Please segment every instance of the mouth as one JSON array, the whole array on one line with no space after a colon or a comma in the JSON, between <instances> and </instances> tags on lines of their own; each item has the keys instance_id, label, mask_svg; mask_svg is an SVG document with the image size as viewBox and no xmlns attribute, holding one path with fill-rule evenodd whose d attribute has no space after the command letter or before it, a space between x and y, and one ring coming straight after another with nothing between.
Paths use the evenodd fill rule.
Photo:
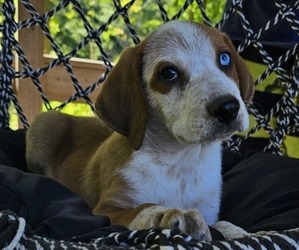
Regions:
<instances>
[{"instance_id":1,"label":"mouth","mask_svg":"<svg viewBox=\"0 0 299 250\"><path fill-rule=\"evenodd\" d=\"M179 142L184 143L192 144L196 144L204 142L208 143L215 142L221 142L228 139L233 135L239 132L242 132L246 130L249 124L249 119L247 123L246 117L242 115L235 120L231 122L227 123L222 123L215 119L202 119L198 122L193 122L193 126L190 126L181 133L175 133L175 131L172 133Z\"/></svg>"},{"instance_id":2,"label":"mouth","mask_svg":"<svg viewBox=\"0 0 299 250\"><path fill-rule=\"evenodd\" d=\"M225 140L229 138L234 134L238 132L239 131L223 130L221 131L220 131L217 133L213 133L212 136L211 140L214 141L221 141Z\"/></svg>"},{"instance_id":3,"label":"mouth","mask_svg":"<svg viewBox=\"0 0 299 250\"><path fill-rule=\"evenodd\" d=\"M220 130L219 126L217 129L211 130L203 135L203 134L197 135L199 136L194 136L191 138L186 138L183 136L176 136L176 138L179 142L184 143L192 144L196 144L204 142L208 143L213 142L221 142L229 138L234 134L240 131L230 128L221 128Z\"/></svg>"},{"instance_id":4,"label":"mouth","mask_svg":"<svg viewBox=\"0 0 299 250\"><path fill-rule=\"evenodd\" d=\"M242 124L238 122L239 123L235 123L226 125L216 126L210 133L211 137L211 141L221 141L225 140L229 138L233 135L239 132L243 132L246 130Z\"/></svg>"}]
</instances>

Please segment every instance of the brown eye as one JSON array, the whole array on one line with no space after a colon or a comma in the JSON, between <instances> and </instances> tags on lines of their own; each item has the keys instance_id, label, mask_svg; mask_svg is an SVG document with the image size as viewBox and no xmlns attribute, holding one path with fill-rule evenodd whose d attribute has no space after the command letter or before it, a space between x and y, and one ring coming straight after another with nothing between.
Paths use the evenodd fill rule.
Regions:
<instances>
[{"instance_id":1,"label":"brown eye","mask_svg":"<svg viewBox=\"0 0 299 250\"><path fill-rule=\"evenodd\" d=\"M168 81L170 81L174 80L178 78L178 73L176 69L172 67L167 67L163 69L161 73L162 78Z\"/></svg>"}]
</instances>

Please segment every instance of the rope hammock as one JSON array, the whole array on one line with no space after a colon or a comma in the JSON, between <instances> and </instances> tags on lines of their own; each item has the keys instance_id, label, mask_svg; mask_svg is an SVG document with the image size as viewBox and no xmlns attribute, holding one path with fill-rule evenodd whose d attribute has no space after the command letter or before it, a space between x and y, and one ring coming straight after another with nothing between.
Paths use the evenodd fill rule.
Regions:
<instances>
[{"instance_id":1,"label":"rope hammock","mask_svg":"<svg viewBox=\"0 0 299 250\"><path fill-rule=\"evenodd\" d=\"M30 16L25 20L17 21L15 1L11 0L4 0L2 7L3 21L0 25L1 36L0 65L0 128L8 129L10 121L9 107L12 103L16 109L19 119L25 128L29 127L29 123L19 101L13 85L15 80L27 78L31 79L47 109L53 109L42 85L41 76L62 64L72 80L69 86L74 88L76 92L56 108L61 109L69 103L82 99L93 109L93 104L89 96L105 79L113 65L103 45L103 35L117 20L122 19L127 28L134 44L138 44L141 39L137 31L136 26L130 19L130 11L138 1L132 0L124 4L119 0L113 0L114 7L113 12L104 23L97 26L88 21L87 14L82 7L79 0L62 0L52 9L42 14L38 12L29 0L19 0L20 4L25 8ZM248 107L254 123L245 135L234 137L225 142L225 146L234 151L238 151L243 143L256 132L262 130L268 135L269 139L264 151L281 155L285 153L283 149L284 140L287 135L299 136L299 114L298 97L299 75L299 1L289 1L273 0L273 7L275 11L267 21L257 27L248 14L248 7L252 1L240 0L227 1L222 18L217 24L213 23L206 12L204 0L186 0L174 16L170 16L167 10L168 1L157 0L152 2L160 12L161 21L166 22L173 19L181 19L184 13L195 6L202 17L203 22L207 25L214 26L224 31L231 37L239 52L244 58L264 64L267 68L255 79L256 87L260 87L271 74L275 73L276 80L273 84L281 90L278 101L266 111L254 102ZM59 249L67 246L71 248L92 249L104 245L123 247L123 242L131 242L127 246L156 249L163 245L181 249L249 249L256 249L257 244L264 249L272 249L286 243L290 249L299 249L299 230L295 229L279 233L271 232L234 241L205 243L195 242L181 236L175 231L165 231L150 230L132 233L114 234L109 237L98 239L88 244L81 244L51 240L32 235L21 219L12 214L4 212L0 214L0 223L11 224L16 230L9 229L11 233L11 244L17 243L19 247L36 244L50 248L53 243ZM82 20L87 35L82 39L67 53L63 53L59 45L51 34L48 23L50 19L66 8L72 8ZM22 29L27 29L38 25L56 56L48 65L35 68L31 65L22 47L17 38L17 32ZM83 87L73 70L70 60L81 50L91 43L95 43L105 66L105 72L99 75L97 80L90 83L88 87ZM292 39L281 43L277 42L276 46L283 49L278 55L269 49L272 45L266 38L273 27L282 32L282 27L288 27L288 31L292 32ZM239 34L233 34L229 27L229 23L238 23ZM22 67L19 71L13 66L16 54ZM289 39L287 37L275 37L271 38ZM253 6L251 11L255 11Z\"/></svg>"},{"instance_id":2,"label":"rope hammock","mask_svg":"<svg viewBox=\"0 0 299 250\"><path fill-rule=\"evenodd\" d=\"M19 117L26 129L29 125L13 87L14 79L30 78L38 91L44 104L48 110L52 108L49 100L42 86L40 78L49 71L59 65L63 65L71 79L71 83L76 91L69 99L62 103L57 109L61 109L66 105L81 98L93 108L93 104L89 96L105 79L112 67L112 63L106 53L102 43L102 35L117 19L122 18L134 43L139 43L140 39L130 18L129 11L137 2L133 0L124 5L118 0L114 0L114 11L104 24L94 28L88 20L79 2L75 0L63 0L51 10L42 15L38 13L30 1L22 0L21 2L31 17L17 22L15 16L16 8L13 1L5 0L2 9L4 20L0 27L2 35L0 59L1 63L0 76L0 127L9 128L9 106L12 101ZM264 150L276 154L283 154L282 145L286 134L295 134L299 132L298 92L299 76L299 47L298 42L299 24L298 17L299 1L290 1L289 5L281 1L275 0L276 13L263 26L256 30L252 27L253 23L246 18L245 8L246 1L234 0L227 6L222 19L218 24L212 24L205 11L204 0L187 0L182 7L177 10L177 14L171 17L167 13L166 4L160 0L156 2L160 11L162 23L174 19L179 19L186 10L195 2L205 24L215 26L220 29L225 29L226 22L233 16L237 16L244 36L238 46L238 51L242 53L252 46L260 57L263 64L267 66L266 70L256 79L256 86L262 84L269 75L274 72L283 92L279 100L266 114L262 114L258 106L253 105L248 109L256 123L246 134L245 136L234 138L226 142L226 146L232 150L238 151L242 142L259 130L263 129L269 136L269 142ZM53 16L67 7L71 6L79 15L88 34L68 53L64 54L51 35L48 22ZM36 26L40 27L57 57L44 67L34 69L27 59L21 45L15 37L18 30ZM70 61L79 51L93 41L96 44L101 54L101 58L107 70L95 82L91 83L87 88L83 88L73 71ZM297 35L297 40L278 57L274 59L267 50L267 43L262 40L264 34L273 26L277 26L284 21ZM14 53L18 55L19 60L23 67L21 71L16 71L13 64ZM276 121L276 126L269 124L274 117ZM291 61L291 65L286 68L285 64Z\"/></svg>"}]
</instances>

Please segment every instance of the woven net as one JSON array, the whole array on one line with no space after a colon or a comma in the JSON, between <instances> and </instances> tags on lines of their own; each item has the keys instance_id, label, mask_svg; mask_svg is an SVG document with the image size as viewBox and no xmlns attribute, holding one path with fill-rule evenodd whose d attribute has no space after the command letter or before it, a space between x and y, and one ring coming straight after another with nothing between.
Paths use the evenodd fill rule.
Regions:
<instances>
[{"instance_id":1,"label":"woven net","mask_svg":"<svg viewBox=\"0 0 299 250\"><path fill-rule=\"evenodd\" d=\"M111 15L103 23L97 24L90 22L88 15L89 10L84 7L83 1L71 0L62 0L50 10L44 13L39 13L29 0L23 0L19 1L27 11L30 17L25 20L17 21L15 4L13 0L5 0L2 6L3 21L0 28L2 34L1 41L0 61L1 65L0 74L0 128L9 128L9 107L11 103L15 106L18 115L25 128L29 127L29 123L18 100L17 94L14 90L13 84L16 79L30 78L46 107L51 110L51 103L42 86L41 77L53 68L63 65L70 77L70 85L76 92L56 108L60 109L69 103L82 99L93 109L93 104L89 95L102 83L113 66L112 61L108 55L106 49L103 45L104 33L120 19L126 27L132 42L136 44L141 40L138 30L138 24L132 22L130 17L131 9L141 2L137 1L127 1L113 0ZM261 110L259 106L254 103L249 107L249 111L254 121L250 129L245 135L232 138L226 142L226 146L233 150L238 151L242 142L261 129L268 135L269 141L264 150L278 154L284 154L283 145L286 135L295 135L299 133L299 118L298 95L299 73L299 47L298 42L299 38L299 1L286 1L274 0L275 11L265 23L257 29L247 15L246 4L251 1L236 0L228 1L221 20L215 24L210 18L206 11L206 6L210 1L196 0L186 0L176 11L176 15L169 15L168 7L172 4L168 1L156 0L158 1L149 1L159 14L153 18L159 17L162 23L174 19L184 19L184 14L192 8L205 24L223 29L231 17L235 16L240 24L242 37L236 45L241 54L252 48L258 56L260 62L266 66L262 73L255 77L257 86L262 85L271 74L275 73L275 83L281 91L279 99L266 113ZM48 24L50 19L67 8L72 9L81 18L87 35L78 41L76 45L67 52L63 52L61 48L52 35ZM35 68L30 64L16 35L19 30L29 28L38 25L56 56L48 65ZM105 72L99 75L97 80L90 83L88 87L83 87L74 72L70 60L91 43L94 43L105 66ZM284 47L279 56L273 56L268 49L269 43L263 40L264 35L274 26L278 27L283 21L293 33L293 42ZM19 71L14 67L14 59L16 55L22 67ZM94 4L102 5L100 1Z\"/></svg>"}]
</instances>

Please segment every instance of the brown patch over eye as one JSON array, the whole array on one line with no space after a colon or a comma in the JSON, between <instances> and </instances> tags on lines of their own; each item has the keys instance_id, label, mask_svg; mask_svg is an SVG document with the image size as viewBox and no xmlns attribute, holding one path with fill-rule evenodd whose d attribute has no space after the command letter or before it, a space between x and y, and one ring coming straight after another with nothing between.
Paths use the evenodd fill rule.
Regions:
<instances>
[{"instance_id":1,"label":"brown patch over eye","mask_svg":"<svg viewBox=\"0 0 299 250\"><path fill-rule=\"evenodd\" d=\"M215 35L213 45L214 48L216 53L216 62L220 70L222 70L227 76L231 78L235 81L238 86L239 82L236 70L236 58L235 51L232 51L230 47L228 45L226 40L224 36L220 35Z\"/></svg>"},{"instance_id":2,"label":"brown patch over eye","mask_svg":"<svg viewBox=\"0 0 299 250\"><path fill-rule=\"evenodd\" d=\"M232 50L228 43L227 38L224 34L220 33L219 30L213 29L204 26L202 27L205 32L210 38L210 40L215 51L215 57L216 63L221 70L227 75L232 78L238 83L238 79L236 78L235 65L236 62L235 57L235 51L232 51ZM230 62L227 60L230 59Z\"/></svg>"},{"instance_id":3,"label":"brown patch over eye","mask_svg":"<svg viewBox=\"0 0 299 250\"><path fill-rule=\"evenodd\" d=\"M229 77L233 79L236 83L238 85L239 85L239 81L236 70L236 64L235 66L236 60L236 58L235 51L233 51L227 46L222 45L227 43L226 42L222 37L221 42L222 44L215 45L216 51L218 51L218 54L216 55L216 59L220 69ZM229 56L229 60L228 58Z\"/></svg>"},{"instance_id":4,"label":"brown patch over eye","mask_svg":"<svg viewBox=\"0 0 299 250\"><path fill-rule=\"evenodd\" d=\"M168 62L160 62L156 67L150 85L152 89L162 94L166 94L167 93L174 87L180 85L182 85L183 80L182 77L180 70L172 64Z\"/></svg>"}]
</instances>

